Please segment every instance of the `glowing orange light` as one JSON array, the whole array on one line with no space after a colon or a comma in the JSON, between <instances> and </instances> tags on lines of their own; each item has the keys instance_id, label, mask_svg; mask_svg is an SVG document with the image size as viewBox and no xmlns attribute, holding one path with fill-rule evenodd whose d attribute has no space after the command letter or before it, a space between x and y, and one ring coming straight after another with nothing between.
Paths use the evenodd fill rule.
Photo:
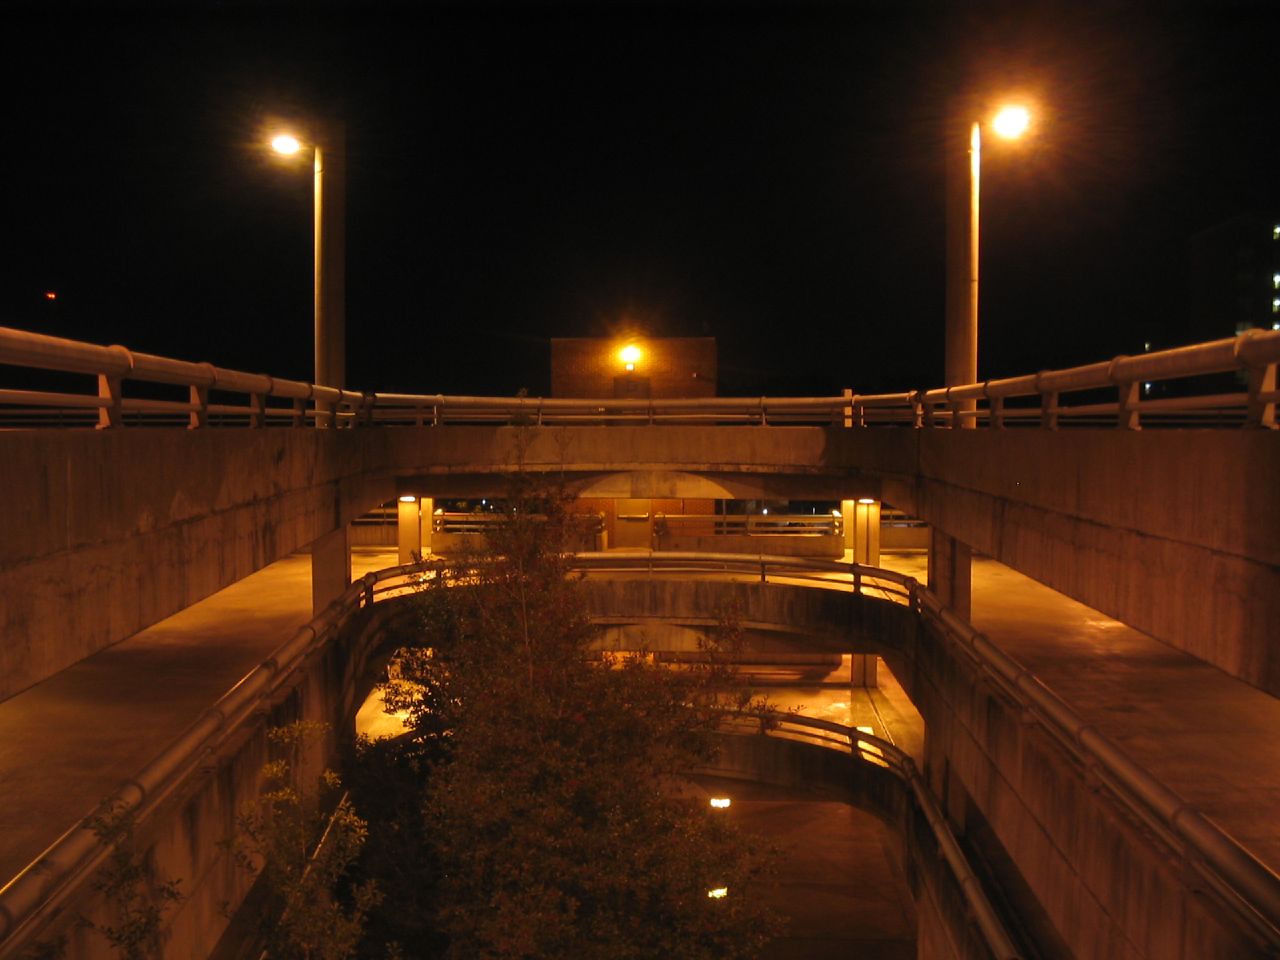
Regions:
<instances>
[{"instance_id":1,"label":"glowing orange light","mask_svg":"<svg viewBox=\"0 0 1280 960\"><path fill-rule=\"evenodd\" d=\"M995 116L992 123L993 128L998 135L1007 139L1015 139L1019 137L1028 129L1030 121L1030 115L1028 110L1023 106L1010 105L1002 108Z\"/></svg>"},{"instance_id":2,"label":"glowing orange light","mask_svg":"<svg viewBox=\"0 0 1280 960\"><path fill-rule=\"evenodd\" d=\"M633 344L629 344L623 347L619 354L620 359L627 365L627 369L634 369L634 364L640 360L642 354L640 348Z\"/></svg>"},{"instance_id":3,"label":"glowing orange light","mask_svg":"<svg viewBox=\"0 0 1280 960\"><path fill-rule=\"evenodd\" d=\"M47 291L44 295L45 299L52 301L57 299L57 293L54 291Z\"/></svg>"},{"instance_id":4,"label":"glowing orange light","mask_svg":"<svg viewBox=\"0 0 1280 960\"><path fill-rule=\"evenodd\" d=\"M271 147L278 153L285 155L293 155L300 151L302 146L300 142L296 137L286 134L282 134L275 137L271 140Z\"/></svg>"}]
</instances>

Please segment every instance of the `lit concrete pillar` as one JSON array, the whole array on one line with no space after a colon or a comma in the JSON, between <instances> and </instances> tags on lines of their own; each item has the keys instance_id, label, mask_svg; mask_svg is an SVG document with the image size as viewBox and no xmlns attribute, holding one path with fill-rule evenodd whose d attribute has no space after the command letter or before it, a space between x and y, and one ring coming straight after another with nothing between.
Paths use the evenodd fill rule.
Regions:
<instances>
[{"instance_id":1,"label":"lit concrete pillar","mask_svg":"<svg viewBox=\"0 0 1280 960\"><path fill-rule=\"evenodd\" d=\"M414 553L421 553L420 508L417 496L403 495L398 499L397 525L398 564L406 564L412 562Z\"/></svg>"},{"instance_id":2,"label":"lit concrete pillar","mask_svg":"<svg viewBox=\"0 0 1280 960\"><path fill-rule=\"evenodd\" d=\"M431 555L432 549L432 536L434 528L434 498L422 497L419 501L419 517L420 529L419 540L421 556L425 559Z\"/></svg>"},{"instance_id":3,"label":"lit concrete pillar","mask_svg":"<svg viewBox=\"0 0 1280 960\"><path fill-rule=\"evenodd\" d=\"M852 654L851 661L850 684L852 688L877 688L878 656L871 654Z\"/></svg>"},{"instance_id":4,"label":"lit concrete pillar","mask_svg":"<svg viewBox=\"0 0 1280 960\"><path fill-rule=\"evenodd\" d=\"M342 593L351 582L351 569L349 535L349 529L346 525L317 539L311 545L313 612L317 614Z\"/></svg>"},{"instance_id":5,"label":"lit concrete pillar","mask_svg":"<svg viewBox=\"0 0 1280 960\"><path fill-rule=\"evenodd\" d=\"M928 587L942 602L965 620L969 620L971 615L971 548L966 544L931 527L928 560Z\"/></svg>"},{"instance_id":6,"label":"lit concrete pillar","mask_svg":"<svg viewBox=\"0 0 1280 960\"><path fill-rule=\"evenodd\" d=\"M854 562L871 566L878 566L880 559L880 525L881 503L868 497L857 500L842 500L841 509L844 532L845 549L850 551Z\"/></svg>"}]
</instances>

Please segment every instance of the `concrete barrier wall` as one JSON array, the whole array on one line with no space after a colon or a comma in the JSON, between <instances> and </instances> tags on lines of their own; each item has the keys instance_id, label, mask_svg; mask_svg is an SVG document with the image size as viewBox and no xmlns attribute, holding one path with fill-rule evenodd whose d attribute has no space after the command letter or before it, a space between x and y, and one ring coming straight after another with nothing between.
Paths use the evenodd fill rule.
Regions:
<instances>
[{"instance_id":1,"label":"concrete barrier wall","mask_svg":"<svg viewBox=\"0 0 1280 960\"><path fill-rule=\"evenodd\" d=\"M110 431L14 431L0 435L0 459L3 463L4 507L0 511L0 700L256 571L354 518L392 495L381 431L127 429Z\"/></svg>"},{"instance_id":2,"label":"concrete barrier wall","mask_svg":"<svg viewBox=\"0 0 1280 960\"><path fill-rule=\"evenodd\" d=\"M1240 923L1178 864L1176 853L1163 847L1036 725L1026 723L1018 706L997 695L979 673L927 627L922 627L913 666L903 683L926 722L926 774L934 792L944 799L951 825L980 854L1045 956L1166 960L1200 960L1207 957L1243 958L1267 955L1241 928Z\"/></svg>"},{"instance_id":3,"label":"concrete barrier wall","mask_svg":"<svg viewBox=\"0 0 1280 960\"><path fill-rule=\"evenodd\" d=\"M1175 430L953 431L920 431L919 477L912 504L897 504L982 552L1066 594L1270 692L1280 696L1280 651L1273 642L1280 614L1280 506L1273 479L1280 475L1280 434L1259 430Z\"/></svg>"},{"instance_id":4,"label":"concrete barrier wall","mask_svg":"<svg viewBox=\"0 0 1280 960\"><path fill-rule=\"evenodd\" d=\"M731 583L706 579L587 579L585 583L589 615L612 628L629 627L629 631L614 630L609 636L643 636L650 651L696 652L697 628L715 627L722 615L730 615L747 634L748 652L783 652L875 653L897 662L914 641L917 619L906 607L848 593L785 584Z\"/></svg>"}]
</instances>

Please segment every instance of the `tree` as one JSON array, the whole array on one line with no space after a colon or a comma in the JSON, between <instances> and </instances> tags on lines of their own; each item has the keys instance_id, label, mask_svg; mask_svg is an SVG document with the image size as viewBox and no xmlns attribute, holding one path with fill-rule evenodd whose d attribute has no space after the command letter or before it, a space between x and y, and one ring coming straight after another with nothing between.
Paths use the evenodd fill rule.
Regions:
<instances>
[{"instance_id":1,"label":"tree","mask_svg":"<svg viewBox=\"0 0 1280 960\"><path fill-rule=\"evenodd\" d=\"M265 884L267 900L259 931L272 960L342 960L352 955L361 939L367 913L381 898L375 881L349 882L349 873L366 839L367 823L357 815L336 774L325 769L314 789L295 787L292 759L307 739L323 734L323 725L301 722L267 731L270 742L284 755L266 763L262 770L265 789L255 803L243 810L237 819L238 834L229 845L238 864Z\"/></svg>"},{"instance_id":2,"label":"tree","mask_svg":"<svg viewBox=\"0 0 1280 960\"><path fill-rule=\"evenodd\" d=\"M726 672L714 659L674 671L635 654L606 660L590 647L595 637L579 580L570 571L565 544L573 523L562 495L538 492L523 475L508 502L508 515L482 554L444 567L424 584L420 597L424 630L419 644L400 653L387 695L389 709L408 709L418 745L431 744L439 756L425 782L422 808L439 874L435 915L452 957L752 957L772 933L772 919L747 892L766 864L764 852L704 805L675 795L669 787L683 772L712 760L717 722L735 703L725 703ZM711 898L710 889L728 887L729 897Z\"/></svg>"}]
</instances>

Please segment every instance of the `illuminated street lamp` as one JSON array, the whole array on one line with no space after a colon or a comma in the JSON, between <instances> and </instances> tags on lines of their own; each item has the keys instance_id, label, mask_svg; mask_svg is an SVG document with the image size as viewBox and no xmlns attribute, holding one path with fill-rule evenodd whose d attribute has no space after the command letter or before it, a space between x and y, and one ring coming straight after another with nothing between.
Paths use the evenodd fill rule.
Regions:
<instances>
[{"instance_id":1,"label":"illuminated street lamp","mask_svg":"<svg viewBox=\"0 0 1280 960\"><path fill-rule=\"evenodd\" d=\"M945 385L952 386L977 382L977 354L979 283L980 184L982 121L967 119L973 112L963 108L953 116L948 146L947 169L947 260ZM1007 104L991 117L990 127L1000 137L1011 140L1021 137L1030 126L1031 116L1027 107ZM976 427L976 417L962 418L959 426ZM962 406L968 410L976 409L972 400Z\"/></svg>"},{"instance_id":2,"label":"illuminated street lamp","mask_svg":"<svg viewBox=\"0 0 1280 960\"><path fill-rule=\"evenodd\" d=\"M327 125L322 135L312 137L310 142L290 132L278 132L270 140L271 148L282 157L294 157L310 149L313 155L314 185L314 382L323 386L345 387L345 139L341 125Z\"/></svg>"}]
</instances>

